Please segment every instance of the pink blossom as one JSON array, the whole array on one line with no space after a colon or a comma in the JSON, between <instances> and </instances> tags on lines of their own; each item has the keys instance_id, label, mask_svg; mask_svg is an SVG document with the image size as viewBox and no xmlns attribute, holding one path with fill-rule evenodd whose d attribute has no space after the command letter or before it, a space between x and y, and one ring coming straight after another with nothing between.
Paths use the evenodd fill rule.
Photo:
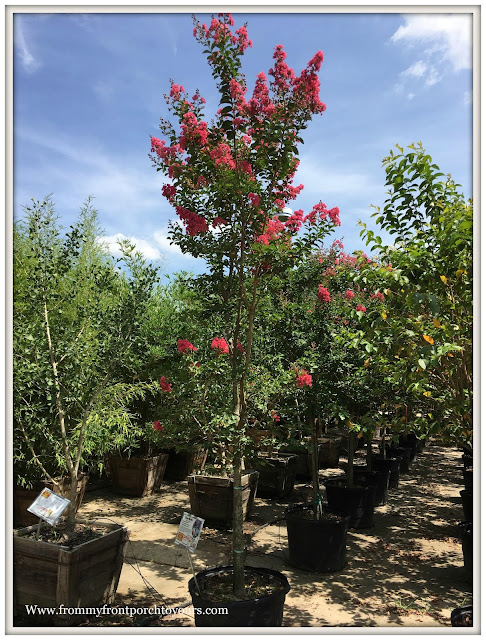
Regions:
<instances>
[{"instance_id":1,"label":"pink blossom","mask_svg":"<svg viewBox=\"0 0 486 640\"><path fill-rule=\"evenodd\" d=\"M359 303L356 307L356 311L362 311L364 314L366 311L366 307L360 304Z\"/></svg>"},{"instance_id":2,"label":"pink blossom","mask_svg":"<svg viewBox=\"0 0 486 640\"><path fill-rule=\"evenodd\" d=\"M353 299L355 295L353 291L349 289L345 292L345 296L347 300L349 300Z\"/></svg>"},{"instance_id":3,"label":"pink blossom","mask_svg":"<svg viewBox=\"0 0 486 640\"><path fill-rule=\"evenodd\" d=\"M371 299L379 299L380 301L384 301L385 297L384 294L378 291L379 292L377 292L371 296Z\"/></svg>"},{"instance_id":4,"label":"pink blossom","mask_svg":"<svg viewBox=\"0 0 486 640\"><path fill-rule=\"evenodd\" d=\"M169 383L167 378L164 376L162 376L160 380L160 384L162 391L167 392L171 392L172 390L172 384Z\"/></svg>"},{"instance_id":5,"label":"pink blossom","mask_svg":"<svg viewBox=\"0 0 486 640\"><path fill-rule=\"evenodd\" d=\"M153 429L157 431L162 432L164 429L160 421L155 421L153 424Z\"/></svg>"},{"instance_id":6,"label":"pink blossom","mask_svg":"<svg viewBox=\"0 0 486 640\"><path fill-rule=\"evenodd\" d=\"M318 288L318 298L323 302L329 302L331 301L331 297L329 292L327 288L320 284Z\"/></svg>"},{"instance_id":7,"label":"pink blossom","mask_svg":"<svg viewBox=\"0 0 486 640\"><path fill-rule=\"evenodd\" d=\"M227 342L224 338L221 338L215 337L212 342L211 344L211 348L215 350L220 354L229 354L229 346Z\"/></svg>"},{"instance_id":8,"label":"pink blossom","mask_svg":"<svg viewBox=\"0 0 486 640\"><path fill-rule=\"evenodd\" d=\"M300 388L307 386L312 387L312 377L306 369L302 369L300 370L296 370L296 386Z\"/></svg>"},{"instance_id":9,"label":"pink blossom","mask_svg":"<svg viewBox=\"0 0 486 640\"><path fill-rule=\"evenodd\" d=\"M189 351L197 351L197 348L191 343L186 339L178 339L177 342L177 349L178 349L180 353L185 353Z\"/></svg>"}]
</instances>

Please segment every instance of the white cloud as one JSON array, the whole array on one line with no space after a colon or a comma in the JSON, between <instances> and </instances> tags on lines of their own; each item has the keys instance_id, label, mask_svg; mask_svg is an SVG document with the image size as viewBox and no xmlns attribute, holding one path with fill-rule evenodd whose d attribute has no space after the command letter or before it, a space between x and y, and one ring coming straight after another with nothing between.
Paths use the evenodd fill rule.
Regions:
<instances>
[{"instance_id":1,"label":"white cloud","mask_svg":"<svg viewBox=\"0 0 486 640\"><path fill-rule=\"evenodd\" d=\"M392 42L403 42L413 47L421 47L426 44L425 52L430 56L434 56L440 61L448 64L455 71L472 68L472 14L416 14L404 15L405 24L400 26L391 38Z\"/></svg>"},{"instance_id":2,"label":"white cloud","mask_svg":"<svg viewBox=\"0 0 486 640\"><path fill-rule=\"evenodd\" d=\"M136 249L148 260L158 260L162 258L160 251L154 247L146 240L134 237L128 237L121 233L110 236L103 236L98 238L98 242L106 247L111 254L117 257L122 255L119 246L119 241L127 240L134 244Z\"/></svg>"},{"instance_id":3,"label":"white cloud","mask_svg":"<svg viewBox=\"0 0 486 640\"><path fill-rule=\"evenodd\" d=\"M29 47L25 34L25 30L20 20L14 20L14 45L20 57L24 70L31 73L37 70L40 65L39 61L33 56Z\"/></svg>"},{"instance_id":4,"label":"white cloud","mask_svg":"<svg viewBox=\"0 0 486 640\"><path fill-rule=\"evenodd\" d=\"M470 69L472 65L472 14L411 14L403 16L406 24L400 26L391 38L392 43L406 45L410 51L416 52L421 57L399 74L400 80L395 86L395 90L400 93L407 91L407 85L411 83L423 82L424 87L431 87L437 84L447 73Z\"/></svg>"},{"instance_id":5,"label":"white cloud","mask_svg":"<svg viewBox=\"0 0 486 640\"><path fill-rule=\"evenodd\" d=\"M406 70L402 71L400 75L407 76L418 77L422 77L426 73L427 69L427 65L421 60L420 60L408 67Z\"/></svg>"}]
</instances>

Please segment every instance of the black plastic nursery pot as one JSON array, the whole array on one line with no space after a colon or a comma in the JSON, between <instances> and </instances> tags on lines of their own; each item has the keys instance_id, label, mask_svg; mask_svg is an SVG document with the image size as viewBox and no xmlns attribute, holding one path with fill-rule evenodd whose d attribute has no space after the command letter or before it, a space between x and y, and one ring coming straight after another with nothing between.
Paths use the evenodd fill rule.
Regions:
<instances>
[{"instance_id":1,"label":"black plastic nursery pot","mask_svg":"<svg viewBox=\"0 0 486 640\"><path fill-rule=\"evenodd\" d=\"M464 521L473 521L473 492L469 490L465 489L460 492L460 494L462 501L464 517Z\"/></svg>"},{"instance_id":2,"label":"black plastic nursery pot","mask_svg":"<svg viewBox=\"0 0 486 640\"><path fill-rule=\"evenodd\" d=\"M387 447L386 452L388 456L393 457L397 457L401 458L400 467L400 474L406 474L410 472L411 452L410 448L404 447Z\"/></svg>"},{"instance_id":3,"label":"black plastic nursery pot","mask_svg":"<svg viewBox=\"0 0 486 640\"><path fill-rule=\"evenodd\" d=\"M264 596L241 601L226 601L216 602L204 595L209 583L214 580L232 576L233 566L222 566L201 571L189 581L189 590L194 608L195 622L195 627L277 627L282 626L284 604L286 595L290 589L288 581L284 574L271 569L263 568L245 567L245 582L253 577L262 580L272 581L276 586L275 591Z\"/></svg>"},{"instance_id":4,"label":"black plastic nursery pot","mask_svg":"<svg viewBox=\"0 0 486 640\"><path fill-rule=\"evenodd\" d=\"M464 521L459 523L460 533L461 531L462 546L464 561L464 567L468 574L472 580L473 566L473 525L472 521Z\"/></svg>"},{"instance_id":5,"label":"black plastic nursery pot","mask_svg":"<svg viewBox=\"0 0 486 640\"><path fill-rule=\"evenodd\" d=\"M399 484L400 470L400 466L401 458L396 457L394 458L374 458L372 462L372 469L380 472L389 471L390 473L388 488L391 489L397 488Z\"/></svg>"},{"instance_id":6,"label":"black plastic nursery pot","mask_svg":"<svg viewBox=\"0 0 486 640\"><path fill-rule=\"evenodd\" d=\"M340 510L350 514L349 528L353 528L362 529L374 526L374 504L376 488L375 485L366 485L356 486L351 488L346 486L346 481L339 479L330 479L325 484L328 504L330 508Z\"/></svg>"},{"instance_id":7,"label":"black plastic nursery pot","mask_svg":"<svg viewBox=\"0 0 486 640\"><path fill-rule=\"evenodd\" d=\"M463 454L462 457L463 464L465 468L468 468L473 466L473 455Z\"/></svg>"},{"instance_id":8,"label":"black plastic nursery pot","mask_svg":"<svg viewBox=\"0 0 486 640\"><path fill-rule=\"evenodd\" d=\"M456 627L473 627L473 605L469 605L455 608L451 613L451 626Z\"/></svg>"},{"instance_id":9,"label":"black plastic nursery pot","mask_svg":"<svg viewBox=\"0 0 486 640\"><path fill-rule=\"evenodd\" d=\"M468 467L463 469L463 473L464 483L465 489L471 491L473 490L473 469L472 467Z\"/></svg>"},{"instance_id":10,"label":"black plastic nursery pot","mask_svg":"<svg viewBox=\"0 0 486 640\"><path fill-rule=\"evenodd\" d=\"M350 521L350 515L340 510L322 507L323 518L316 520L312 518L312 505L296 505L286 509L286 517L289 552L289 564L304 571L324 573L338 571L346 565L346 551L347 533Z\"/></svg>"},{"instance_id":11,"label":"black plastic nursery pot","mask_svg":"<svg viewBox=\"0 0 486 640\"><path fill-rule=\"evenodd\" d=\"M413 434L409 434L405 435L400 435L399 440L400 447L402 447L410 449L410 460L413 461L417 454L417 437Z\"/></svg>"},{"instance_id":12,"label":"black plastic nursery pot","mask_svg":"<svg viewBox=\"0 0 486 640\"><path fill-rule=\"evenodd\" d=\"M390 471L379 471L377 470L369 471L358 466L354 466L354 471L353 473L355 481L359 483L375 485L375 491L374 506L382 506L387 504L388 498L388 494Z\"/></svg>"}]
</instances>

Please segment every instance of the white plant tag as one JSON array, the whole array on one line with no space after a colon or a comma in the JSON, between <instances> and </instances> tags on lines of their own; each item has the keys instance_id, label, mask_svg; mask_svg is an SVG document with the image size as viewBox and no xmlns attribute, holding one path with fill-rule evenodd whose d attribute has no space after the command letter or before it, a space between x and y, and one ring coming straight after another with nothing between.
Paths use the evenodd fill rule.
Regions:
<instances>
[{"instance_id":1,"label":"white plant tag","mask_svg":"<svg viewBox=\"0 0 486 640\"><path fill-rule=\"evenodd\" d=\"M176 538L175 543L185 547L192 552L196 549L204 522L204 519L195 516L187 512L184 512L181 520Z\"/></svg>"},{"instance_id":2,"label":"white plant tag","mask_svg":"<svg viewBox=\"0 0 486 640\"><path fill-rule=\"evenodd\" d=\"M56 523L70 503L70 500L53 492L46 487L26 510L53 525Z\"/></svg>"}]
</instances>

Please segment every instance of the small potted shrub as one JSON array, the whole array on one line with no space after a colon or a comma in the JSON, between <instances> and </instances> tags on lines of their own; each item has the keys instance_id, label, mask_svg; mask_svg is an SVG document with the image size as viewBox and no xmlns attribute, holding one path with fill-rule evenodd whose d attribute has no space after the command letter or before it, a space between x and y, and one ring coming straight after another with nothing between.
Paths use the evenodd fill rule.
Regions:
<instances>
[{"instance_id":1,"label":"small potted shrub","mask_svg":"<svg viewBox=\"0 0 486 640\"><path fill-rule=\"evenodd\" d=\"M14 353L14 468L31 470L37 468L39 475L61 490L66 476L70 490L64 492L70 502L65 519L53 528L46 524L17 530L13 540L14 599L17 609L33 602L48 606L77 606L97 604L113 600L121 569L128 532L122 525L103 527L77 522L75 516L78 481L84 466L95 460L101 461L111 442L105 431L100 431L101 416L111 416L116 425L132 395L147 393L146 386L127 382L123 375L133 369L139 336L134 313L141 320L156 274L129 245L121 246L127 273L119 272L97 241L96 213L89 202L83 208L78 222L63 236L57 223L52 202L47 199L26 209L25 219L16 224L14 235L14 288L15 292ZM26 482L34 483L36 476L26 477Z\"/></svg>"}]
</instances>

